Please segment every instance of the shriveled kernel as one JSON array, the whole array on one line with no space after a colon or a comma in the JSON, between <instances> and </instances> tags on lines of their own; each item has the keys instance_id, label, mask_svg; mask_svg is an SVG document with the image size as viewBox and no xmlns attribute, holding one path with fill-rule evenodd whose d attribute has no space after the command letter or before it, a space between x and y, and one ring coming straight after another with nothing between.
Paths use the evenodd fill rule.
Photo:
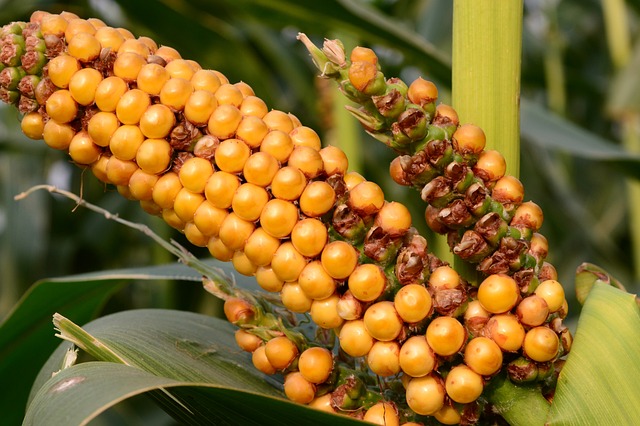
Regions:
<instances>
[{"instance_id":1,"label":"shriveled kernel","mask_svg":"<svg viewBox=\"0 0 640 426\"><path fill-rule=\"evenodd\" d=\"M169 74L163 66L153 63L148 63L141 68L136 78L137 88L151 95L159 95L163 86L170 78Z\"/></svg>"},{"instance_id":2,"label":"shriveled kernel","mask_svg":"<svg viewBox=\"0 0 640 426\"><path fill-rule=\"evenodd\" d=\"M270 264L273 257L280 244L280 240L270 235L263 228L257 228L247 240L244 249L246 255L253 263L259 266L266 266Z\"/></svg>"},{"instance_id":3,"label":"shriveled kernel","mask_svg":"<svg viewBox=\"0 0 640 426\"><path fill-rule=\"evenodd\" d=\"M436 365L437 360L436 356L423 335L415 335L406 340L401 346L399 356L399 364L402 371L412 377L422 377L432 372Z\"/></svg>"},{"instance_id":4,"label":"shriveled kernel","mask_svg":"<svg viewBox=\"0 0 640 426\"><path fill-rule=\"evenodd\" d=\"M263 290L276 293L282 291L285 283L275 274L270 266L258 266L255 276L258 284ZM246 250L247 246L245 246L245 254L247 254ZM309 307L311 302L309 300Z\"/></svg>"},{"instance_id":5,"label":"shriveled kernel","mask_svg":"<svg viewBox=\"0 0 640 426\"><path fill-rule=\"evenodd\" d=\"M233 174L222 171L216 171L211 175L206 184L205 189L205 194L208 201L217 208L226 209L230 207L236 190L240 185L240 181L238 177Z\"/></svg>"},{"instance_id":6,"label":"shriveled kernel","mask_svg":"<svg viewBox=\"0 0 640 426\"><path fill-rule=\"evenodd\" d=\"M278 130L271 130L264 138L260 146L260 151L269 153L280 162L282 163L286 162L293 151L293 142L288 134Z\"/></svg>"},{"instance_id":7,"label":"shriveled kernel","mask_svg":"<svg viewBox=\"0 0 640 426\"><path fill-rule=\"evenodd\" d=\"M236 191L232 200L232 210L241 218L248 221L255 221L259 219L263 209L269 200L269 195L265 189L259 186L249 183L243 183Z\"/></svg>"},{"instance_id":8,"label":"shriveled kernel","mask_svg":"<svg viewBox=\"0 0 640 426\"><path fill-rule=\"evenodd\" d=\"M384 377L388 377L399 373L400 369L399 360L400 346L397 341L376 341L367 354L367 364L370 370L375 374Z\"/></svg>"},{"instance_id":9,"label":"shriveled kernel","mask_svg":"<svg viewBox=\"0 0 640 426\"><path fill-rule=\"evenodd\" d=\"M318 256L322 251L327 242L328 236L328 232L324 223L317 219L307 218L297 222L291 232L291 241L297 250L303 255L310 258Z\"/></svg>"},{"instance_id":10,"label":"shriveled kernel","mask_svg":"<svg viewBox=\"0 0 640 426\"><path fill-rule=\"evenodd\" d=\"M210 161L203 158L193 157L185 161L181 167L179 173L180 180L184 187L195 193L203 193L207 183L214 171L213 167Z\"/></svg>"},{"instance_id":11,"label":"shriveled kernel","mask_svg":"<svg viewBox=\"0 0 640 426\"><path fill-rule=\"evenodd\" d=\"M112 154L118 158L124 160L133 160L136 156L138 150L145 138L137 125L122 125L114 132L110 140L109 145Z\"/></svg>"},{"instance_id":12,"label":"shriveled kernel","mask_svg":"<svg viewBox=\"0 0 640 426\"><path fill-rule=\"evenodd\" d=\"M387 283L387 279L382 268L374 264L362 264L357 266L348 278L348 287L354 297L361 301L366 302L374 301L382 294L386 287Z\"/></svg>"},{"instance_id":13,"label":"shriveled kernel","mask_svg":"<svg viewBox=\"0 0 640 426\"><path fill-rule=\"evenodd\" d=\"M184 109L185 118L196 125L202 125L207 124L211 115L218 105L214 96L211 92L204 90L196 90L191 93L185 104Z\"/></svg>"},{"instance_id":14,"label":"shriveled kernel","mask_svg":"<svg viewBox=\"0 0 640 426\"><path fill-rule=\"evenodd\" d=\"M288 160L288 165L300 169L310 180L318 176L323 172L324 168L323 160L318 151L306 146L297 146L291 153Z\"/></svg>"},{"instance_id":15,"label":"shriveled kernel","mask_svg":"<svg viewBox=\"0 0 640 426\"><path fill-rule=\"evenodd\" d=\"M53 84L59 88L65 89L68 88L71 78L81 67L81 66L77 59L71 56L63 54L55 57L48 62L48 76Z\"/></svg>"},{"instance_id":16,"label":"shriveled kernel","mask_svg":"<svg viewBox=\"0 0 640 426\"><path fill-rule=\"evenodd\" d=\"M276 251L272 259L271 266L273 270L279 278L286 282L296 281L307 263L307 259L297 251L291 242L283 242Z\"/></svg>"},{"instance_id":17,"label":"shriveled kernel","mask_svg":"<svg viewBox=\"0 0 640 426\"><path fill-rule=\"evenodd\" d=\"M153 104L146 109L140 118L139 125L141 132L148 138L164 138L169 135L176 122L174 113L166 106L162 104Z\"/></svg>"},{"instance_id":18,"label":"shriveled kernel","mask_svg":"<svg viewBox=\"0 0 640 426\"><path fill-rule=\"evenodd\" d=\"M170 78L163 86L160 92L160 99L161 103L176 111L180 111L184 109L189 98L193 91L193 87L189 80L178 78Z\"/></svg>"},{"instance_id":19,"label":"shriveled kernel","mask_svg":"<svg viewBox=\"0 0 640 426\"><path fill-rule=\"evenodd\" d=\"M300 209L306 216L313 217L319 217L330 211L333 207L336 199L336 195L334 189L327 182L319 180L309 183L302 193L299 200Z\"/></svg>"},{"instance_id":20,"label":"shriveled kernel","mask_svg":"<svg viewBox=\"0 0 640 426\"><path fill-rule=\"evenodd\" d=\"M310 309L313 301L314 300L307 296L298 283L296 281L284 283L282 287L280 296L283 304L286 308L293 312L300 313L307 313Z\"/></svg>"},{"instance_id":21,"label":"shriveled kernel","mask_svg":"<svg viewBox=\"0 0 640 426\"><path fill-rule=\"evenodd\" d=\"M95 94L98 86L103 79L102 74L98 71L92 68L83 68L75 73L72 77L69 83L69 91L78 104L85 106L91 105L95 99Z\"/></svg>"},{"instance_id":22,"label":"shriveled kernel","mask_svg":"<svg viewBox=\"0 0 640 426\"><path fill-rule=\"evenodd\" d=\"M355 357L363 356L367 354L373 345L375 340L369 333L366 328L363 320L352 320L350 321L346 321L339 332L339 341L341 349L345 351L349 355Z\"/></svg>"},{"instance_id":23,"label":"shriveled kernel","mask_svg":"<svg viewBox=\"0 0 640 426\"><path fill-rule=\"evenodd\" d=\"M132 89L124 93L117 103L116 108L116 114L120 122L124 124L137 124L144 113L151 104L150 99L148 94L138 89Z\"/></svg>"},{"instance_id":24,"label":"shriveled kernel","mask_svg":"<svg viewBox=\"0 0 640 426\"><path fill-rule=\"evenodd\" d=\"M266 187L271 184L274 177L279 170L279 165L277 160L269 154L265 152L255 152L249 157L245 163L242 174L247 182L263 187Z\"/></svg>"},{"instance_id":25,"label":"shriveled kernel","mask_svg":"<svg viewBox=\"0 0 640 426\"><path fill-rule=\"evenodd\" d=\"M205 90L210 92L213 94L218 88L221 84L220 80L215 72L208 70L197 70L193 75L190 80L195 90Z\"/></svg>"},{"instance_id":26,"label":"shriveled kernel","mask_svg":"<svg viewBox=\"0 0 640 426\"><path fill-rule=\"evenodd\" d=\"M242 171L247 160L251 154L250 148L243 142L237 139L226 139L220 143L215 152L215 161L218 168L223 171L230 173L238 173Z\"/></svg>"},{"instance_id":27,"label":"shriveled kernel","mask_svg":"<svg viewBox=\"0 0 640 426\"><path fill-rule=\"evenodd\" d=\"M225 246L232 250L242 250L247 240L251 235L255 228L254 223L241 219L236 213L230 213L223 221L221 224L218 236Z\"/></svg>"},{"instance_id":28,"label":"shriveled kernel","mask_svg":"<svg viewBox=\"0 0 640 426\"><path fill-rule=\"evenodd\" d=\"M263 116L263 119L270 131L271 130L279 130L287 134L289 134L294 128L293 123L289 115L279 110L272 110Z\"/></svg>"},{"instance_id":29,"label":"shriveled kernel","mask_svg":"<svg viewBox=\"0 0 640 426\"><path fill-rule=\"evenodd\" d=\"M158 174L164 172L168 168L171 161L172 149L169 143L163 139L145 139L139 147L136 153L136 161L142 170L152 174Z\"/></svg>"},{"instance_id":30,"label":"shriveled kernel","mask_svg":"<svg viewBox=\"0 0 640 426\"><path fill-rule=\"evenodd\" d=\"M214 206L208 201L204 201L197 209L194 215L194 223L204 235L217 237L219 233L220 227L223 221L229 213L226 209L221 209Z\"/></svg>"},{"instance_id":31,"label":"shriveled kernel","mask_svg":"<svg viewBox=\"0 0 640 426\"><path fill-rule=\"evenodd\" d=\"M340 280L345 279L353 272L357 265L358 261L358 251L350 244L343 241L333 241L325 246L321 255L321 261L326 271L334 278Z\"/></svg>"},{"instance_id":32,"label":"shriveled kernel","mask_svg":"<svg viewBox=\"0 0 640 426\"><path fill-rule=\"evenodd\" d=\"M119 77L114 76L110 76L101 81L96 90L95 97L95 104L102 112L110 112L115 111L119 101L128 89L127 83Z\"/></svg>"},{"instance_id":33,"label":"shriveled kernel","mask_svg":"<svg viewBox=\"0 0 640 426\"><path fill-rule=\"evenodd\" d=\"M212 135L222 140L232 137L235 133L238 126L242 118L242 115L238 108L232 105L219 105L210 116L207 126L208 132Z\"/></svg>"},{"instance_id":34,"label":"shriveled kernel","mask_svg":"<svg viewBox=\"0 0 640 426\"><path fill-rule=\"evenodd\" d=\"M270 199L261 211L260 218L260 225L271 235L277 238L284 238L289 236L295 225L298 220L298 209L293 203L278 199Z\"/></svg>"},{"instance_id":35,"label":"shriveled kernel","mask_svg":"<svg viewBox=\"0 0 640 426\"><path fill-rule=\"evenodd\" d=\"M216 90L215 95L217 101L219 105L232 105L235 107L239 107L243 101L244 97L241 91L237 87L232 84L224 83Z\"/></svg>"},{"instance_id":36,"label":"shriveled kernel","mask_svg":"<svg viewBox=\"0 0 640 426\"><path fill-rule=\"evenodd\" d=\"M127 82L134 82L141 70L147 63L145 58L139 54L132 52L122 52L122 45L113 66L113 74Z\"/></svg>"},{"instance_id":37,"label":"shriveled kernel","mask_svg":"<svg viewBox=\"0 0 640 426\"><path fill-rule=\"evenodd\" d=\"M305 293L308 296L313 299L324 299L332 295L336 289L337 285L335 281L324 269L320 261L314 260L306 265L298 277L298 283Z\"/></svg>"},{"instance_id":38,"label":"shriveled kernel","mask_svg":"<svg viewBox=\"0 0 640 426\"><path fill-rule=\"evenodd\" d=\"M336 293L324 299L317 300L313 300L310 310L310 314L313 321L320 327L326 329L334 329L341 326L343 324L344 320L339 316L337 306L340 299Z\"/></svg>"}]
</instances>

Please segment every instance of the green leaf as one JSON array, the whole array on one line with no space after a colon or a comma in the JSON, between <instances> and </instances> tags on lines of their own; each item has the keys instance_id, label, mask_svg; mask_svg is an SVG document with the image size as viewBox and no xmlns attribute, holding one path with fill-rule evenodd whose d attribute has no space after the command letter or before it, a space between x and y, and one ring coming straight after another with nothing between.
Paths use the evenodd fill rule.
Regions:
<instances>
[{"instance_id":1,"label":"green leaf","mask_svg":"<svg viewBox=\"0 0 640 426\"><path fill-rule=\"evenodd\" d=\"M640 393L637 388L640 381L640 370L637 365L640 360L640 309L636 303L634 296L602 283L596 283L590 292L580 316L572 349L560 374L552 406L549 414L548 425L624 425L637 424L640 417Z\"/></svg>"},{"instance_id":2,"label":"green leaf","mask_svg":"<svg viewBox=\"0 0 640 426\"><path fill-rule=\"evenodd\" d=\"M153 396L167 412L185 424L247 425L278 424L284 425L319 424L353 425L359 422L319 412L284 400L281 392L267 382L264 376L253 367L249 354L238 349L234 339L235 328L226 321L192 313L168 310L136 310L123 312L100 318L83 327L99 344L107 347L131 365L96 362L81 364L63 370L47 381L70 345L67 341L58 349L40 375L38 389L29 408L24 424L83 424L118 402L141 393L154 391ZM269 380L276 386L280 382Z\"/></svg>"},{"instance_id":3,"label":"green leaf","mask_svg":"<svg viewBox=\"0 0 640 426\"><path fill-rule=\"evenodd\" d=\"M521 128L523 136L526 140L539 146L547 149L565 152L575 157L608 163L613 167L618 168L633 177L640 178L640 155L630 153L616 145L561 118L545 110L539 106L523 99L521 103L522 113L522 119Z\"/></svg>"},{"instance_id":4,"label":"green leaf","mask_svg":"<svg viewBox=\"0 0 640 426\"><path fill-rule=\"evenodd\" d=\"M321 424L330 424L338 426L354 426L362 423L351 419L318 411L277 398L207 383L189 383L155 375L131 366L101 362L88 362L65 369L51 379L39 390L24 420L23 425L84 425L115 404L133 396L146 393L164 402L171 401L171 408L179 410L171 413L184 424L199 425L253 425L276 424L280 425ZM172 395L176 400L167 397Z\"/></svg>"},{"instance_id":5,"label":"green leaf","mask_svg":"<svg viewBox=\"0 0 640 426\"><path fill-rule=\"evenodd\" d=\"M80 323L86 323L96 315L109 297L122 286L122 280L148 280L177 279L198 282L201 278L195 271L182 265L174 264L169 265L121 270L116 270L43 280L35 283L16 305L0 325L0 376L4 383L12 383L12 390L0 399L0 411L4 413L4 420L9 424L15 424L22 418L30 388L39 370L59 343L54 336L51 320L53 313L59 312L74 321Z\"/></svg>"},{"instance_id":6,"label":"green leaf","mask_svg":"<svg viewBox=\"0 0 640 426\"><path fill-rule=\"evenodd\" d=\"M613 286L623 291L626 291L624 287L618 280L611 276L603 269L595 265L588 263L583 263L577 268L575 280L575 287L576 297L579 303L584 304L591 290L596 283L600 283Z\"/></svg>"}]
</instances>

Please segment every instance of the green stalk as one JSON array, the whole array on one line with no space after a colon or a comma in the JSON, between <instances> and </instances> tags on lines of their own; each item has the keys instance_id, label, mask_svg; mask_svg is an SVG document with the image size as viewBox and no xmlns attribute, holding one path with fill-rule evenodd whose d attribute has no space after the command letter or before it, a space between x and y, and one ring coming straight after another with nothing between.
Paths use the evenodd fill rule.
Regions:
<instances>
[{"instance_id":1,"label":"green stalk","mask_svg":"<svg viewBox=\"0 0 640 426\"><path fill-rule=\"evenodd\" d=\"M459 116L461 123L472 123L481 127L485 131L487 142L486 148L498 150L504 155L507 165L507 173L519 177L520 144L519 109L522 40L523 0L496 1L492 0L454 0L453 21L452 84L452 104ZM472 266L456 258L454 264L457 271L469 281L477 281L475 270Z\"/></svg>"},{"instance_id":2,"label":"green stalk","mask_svg":"<svg viewBox=\"0 0 640 426\"><path fill-rule=\"evenodd\" d=\"M487 149L496 149L504 155L507 162L507 173L517 177L519 173L520 147L519 110L522 38L523 0L496 1L492 0L455 0L453 20L452 89L452 103L460 118L460 123L472 123L481 127L487 136Z\"/></svg>"},{"instance_id":3,"label":"green stalk","mask_svg":"<svg viewBox=\"0 0 640 426\"><path fill-rule=\"evenodd\" d=\"M627 11L625 0L602 0L602 4L606 37L611 59L616 71L622 70L629 62L632 56L631 35L628 24ZM627 183L628 199L630 214L630 231L634 270L634 277L640 280L640 221L639 217L640 213L640 183L634 180L629 179ZM617 114L617 120L623 129L623 145L630 153L640 153L640 136L637 129L640 122L640 114L636 110L627 108L623 114Z\"/></svg>"}]
</instances>

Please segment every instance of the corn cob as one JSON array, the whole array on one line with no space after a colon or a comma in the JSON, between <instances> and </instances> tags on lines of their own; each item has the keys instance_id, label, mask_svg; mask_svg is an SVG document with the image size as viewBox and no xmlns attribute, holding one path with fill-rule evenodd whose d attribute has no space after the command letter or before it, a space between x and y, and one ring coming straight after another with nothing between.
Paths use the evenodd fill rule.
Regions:
<instances>
[{"instance_id":1,"label":"corn cob","mask_svg":"<svg viewBox=\"0 0 640 426\"><path fill-rule=\"evenodd\" d=\"M291 114L269 109L246 83L231 84L222 74L181 58L176 50L94 20L83 20L72 14L35 12L29 23L12 23L2 28L0 98L20 109L24 134L68 153L77 165L91 169L95 176L180 231L196 246L206 247L214 258L232 262L238 273L253 276L264 290L279 294L281 304L292 312L308 314L321 329L336 329L341 356L364 360L370 371L392 383L394 375L404 373L409 410L372 399L369 393L353 393L354 381L345 380L331 390L330 408L357 411L368 421L396 413L404 420L427 414L448 422L474 418L479 409L477 401L487 381L509 362L509 371L521 372L513 359L532 360L537 372L569 350L570 336L560 320L566 313L566 301L552 266L544 262L547 241L539 233L542 212L532 203L522 203L522 185L513 177L504 177L504 162L499 153L484 150L484 134L476 126L460 126L453 108L435 105L437 88L422 79L409 86L398 79L384 80L372 51L355 48L349 63L336 44L324 47L324 73L341 77L341 90L367 107L353 112L372 134L402 154L391 168L395 181L418 187L429 206L426 216L431 227L449 235L451 248L462 257L476 262L488 278L476 289L427 251L427 241L414 230L407 207L386 200L379 186L348 170L347 156L335 147L322 147L318 135ZM252 353L255 366L264 373L286 372L285 393L294 401L321 406L319 387L329 380L327 351L309 348L278 328L275 333L252 301L229 299L224 305L228 320L240 326L238 344Z\"/></svg>"}]
</instances>

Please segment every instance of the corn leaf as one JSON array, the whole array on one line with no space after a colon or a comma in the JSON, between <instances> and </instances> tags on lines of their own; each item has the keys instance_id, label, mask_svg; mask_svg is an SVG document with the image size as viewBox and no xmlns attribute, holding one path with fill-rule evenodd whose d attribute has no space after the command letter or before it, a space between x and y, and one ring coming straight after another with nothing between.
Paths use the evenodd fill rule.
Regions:
<instances>
[{"instance_id":1,"label":"corn leaf","mask_svg":"<svg viewBox=\"0 0 640 426\"><path fill-rule=\"evenodd\" d=\"M0 375L4 383L12 383L11 392L6 392L0 400L0 411L4 413L4 420L9 424L17 424L23 416L29 391L41 367L59 344L59 339L54 337L51 317L55 312L59 312L77 323L86 323L96 315L109 297L123 285L123 281L176 279L186 281L200 282L200 277L194 270L178 264L122 270L116 270L43 280L35 283L0 324Z\"/></svg>"},{"instance_id":2,"label":"corn leaf","mask_svg":"<svg viewBox=\"0 0 640 426\"><path fill-rule=\"evenodd\" d=\"M552 406L547 420L549 425L610 425L637 424L640 414L640 393L637 388L640 381L640 370L637 365L640 360L640 311L634 296L606 284L596 283L591 290L581 313L572 349L559 378Z\"/></svg>"},{"instance_id":3,"label":"corn leaf","mask_svg":"<svg viewBox=\"0 0 640 426\"><path fill-rule=\"evenodd\" d=\"M282 425L321 424L350 425L359 423L353 420L326 414L286 401L277 387L279 382L270 379L272 385L252 366L250 355L238 349L233 338L234 327L225 321L193 313L170 310L134 310L106 316L87 324L84 329L95 340L90 351L95 355L107 349L129 365L101 362L79 364L63 370L50 379L51 375L58 367L71 343L65 342L59 347L41 372L34 395L25 418L24 425L55 424L84 424L118 402L135 395L147 392L171 415L183 424L248 425L278 424Z\"/></svg>"}]
</instances>

